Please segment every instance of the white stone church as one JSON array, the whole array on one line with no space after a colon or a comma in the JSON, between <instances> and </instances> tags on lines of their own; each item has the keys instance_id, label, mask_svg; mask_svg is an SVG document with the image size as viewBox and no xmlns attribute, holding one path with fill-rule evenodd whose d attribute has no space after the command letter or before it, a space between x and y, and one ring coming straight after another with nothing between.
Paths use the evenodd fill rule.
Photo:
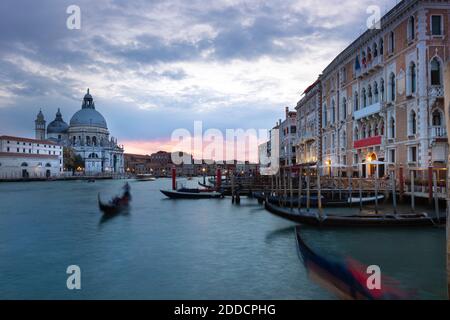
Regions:
<instances>
[{"instance_id":1,"label":"white stone church","mask_svg":"<svg viewBox=\"0 0 450 320\"><path fill-rule=\"evenodd\" d=\"M60 110L57 111L55 119L46 126L46 122L42 111L39 112L35 121L35 127L36 139L41 140L48 140L63 146L73 148L76 154L80 155L85 163L85 169L86 173L107 173L118 174L124 172L124 151L123 146L119 146L116 139L110 136L105 118L96 110L94 101L88 90L85 96L84 96L81 109L74 114L68 125L63 119Z\"/></svg>"}]
</instances>

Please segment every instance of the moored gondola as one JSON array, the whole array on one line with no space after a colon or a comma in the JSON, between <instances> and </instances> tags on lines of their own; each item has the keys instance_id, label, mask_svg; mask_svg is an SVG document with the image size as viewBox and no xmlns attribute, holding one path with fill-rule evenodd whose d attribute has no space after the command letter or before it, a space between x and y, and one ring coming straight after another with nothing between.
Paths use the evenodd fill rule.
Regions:
<instances>
[{"instance_id":1,"label":"moored gondola","mask_svg":"<svg viewBox=\"0 0 450 320\"><path fill-rule=\"evenodd\" d=\"M223 194L214 190L210 189L198 189L180 188L182 189L174 190L160 190L163 194L172 199L204 199L219 198L223 198Z\"/></svg>"},{"instance_id":2,"label":"moored gondola","mask_svg":"<svg viewBox=\"0 0 450 320\"><path fill-rule=\"evenodd\" d=\"M438 223L445 223L445 218L442 218L434 220L427 213L417 214L369 214L347 215L331 215L321 216L318 210L313 210L307 211L306 209L302 210L285 208L266 202L265 205L266 210L277 216L297 223L320 227L403 227L426 226L434 226Z\"/></svg>"},{"instance_id":3,"label":"moored gondola","mask_svg":"<svg viewBox=\"0 0 450 320\"><path fill-rule=\"evenodd\" d=\"M359 198L355 197L342 197L342 199L328 199L322 195L321 200L322 206L329 207L334 206L334 207L354 205L363 204L368 204L375 203L378 199L378 201L382 201L384 199L384 195L379 194L377 197L373 196L367 196ZM270 203L277 205L282 205L288 207L292 206L297 208L299 205L299 200L297 196L291 197L267 196L261 192L254 192L252 196L260 202L267 200ZM310 206L314 207L318 205L318 197L315 195L311 195L309 199ZM300 196L300 202L303 207L307 205L307 196Z\"/></svg>"}]
</instances>

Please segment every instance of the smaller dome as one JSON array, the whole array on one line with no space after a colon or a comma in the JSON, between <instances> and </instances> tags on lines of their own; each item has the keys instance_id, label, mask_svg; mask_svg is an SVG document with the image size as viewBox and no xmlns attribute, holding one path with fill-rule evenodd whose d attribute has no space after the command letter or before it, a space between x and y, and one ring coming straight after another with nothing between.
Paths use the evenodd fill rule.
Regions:
<instances>
[{"instance_id":1,"label":"smaller dome","mask_svg":"<svg viewBox=\"0 0 450 320\"><path fill-rule=\"evenodd\" d=\"M41 109L40 108L39 114L38 112L37 119L35 120L40 121L44 121L44 116Z\"/></svg>"},{"instance_id":2,"label":"smaller dome","mask_svg":"<svg viewBox=\"0 0 450 320\"><path fill-rule=\"evenodd\" d=\"M56 114L55 120L49 123L47 127L47 134L54 134L67 133L69 126L67 123L65 123L63 119L59 108Z\"/></svg>"}]
</instances>

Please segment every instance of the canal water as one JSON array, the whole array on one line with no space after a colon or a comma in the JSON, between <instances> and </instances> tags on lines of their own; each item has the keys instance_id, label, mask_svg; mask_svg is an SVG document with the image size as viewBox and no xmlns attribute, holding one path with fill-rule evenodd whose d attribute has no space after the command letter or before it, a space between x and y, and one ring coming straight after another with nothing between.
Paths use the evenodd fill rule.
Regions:
<instances>
[{"instance_id":1,"label":"canal water","mask_svg":"<svg viewBox=\"0 0 450 320\"><path fill-rule=\"evenodd\" d=\"M97 205L97 193L106 200L120 193L124 180L107 180L90 183L79 181L16 183L0 183L0 299L290 299L335 299L333 295L311 281L297 253L294 224L267 213L255 200L243 198L239 207L231 204L229 197L223 200L168 200L158 190L162 188L170 188L170 179L161 179L153 182L130 181L133 199L130 213L103 222ZM330 257L351 257L367 265L378 264L384 274L399 281L401 288L414 291L418 299L446 299L445 244L445 230L436 228L416 229L343 229L320 230L304 227L302 235L311 248ZM70 265L78 265L81 269L81 290L68 290L66 268ZM197 181L188 181L192 186Z\"/></svg>"}]
</instances>

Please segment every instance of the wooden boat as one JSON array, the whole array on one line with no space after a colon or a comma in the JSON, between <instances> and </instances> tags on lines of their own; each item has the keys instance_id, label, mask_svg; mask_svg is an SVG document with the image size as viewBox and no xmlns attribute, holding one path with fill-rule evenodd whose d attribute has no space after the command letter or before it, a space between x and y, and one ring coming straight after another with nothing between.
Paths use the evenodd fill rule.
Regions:
<instances>
[{"instance_id":1,"label":"wooden boat","mask_svg":"<svg viewBox=\"0 0 450 320\"><path fill-rule=\"evenodd\" d=\"M156 176L155 178L152 174L139 174L137 175L136 176L136 180L141 181L154 181L156 180Z\"/></svg>"},{"instance_id":2,"label":"wooden boat","mask_svg":"<svg viewBox=\"0 0 450 320\"><path fill-rule=\"evenodd\" d=\"M174 190L160 190L163 194L172 199L202 199L219 198L223 198L223 194L214 190L210 189L198 189L180 188L182 189Z\"/></svg>"},{"instance_id":3,"label":"wooden boat","mask_svg":"<svg viewBox=\"0 0 450 320\"><path fill-rule=\"evenodd\" d=\"M309 212L304 209L300 210L281 207L271 203L265 202L265 209L275 215L297 223L320 227L402 227L425 226L436 226L438 223L425 213L419 214L387 214L383 215L379 214L339 215L328 215L321 217L318 211L314 209L309 211ZM438 221L441 223L446 221L442 216Z\"/></svg>"},{"instance_id":4,"label":"wooden boat","mask_svg":"<svg viewBox=\"0 0 450 320\"><path fill-rule=\"evenodd\" d=\"M130 188L127 182L124 187L124 192L122 196L113 198L109 203L103 203L100 198L100 194L98 194L98 202L100 210L105 214L103 215L114 215L119 213L127 209L131 200Z\"/></svg>"},{"instance_id":5,"label":"wooden boat","mask_svg":"<svg viewBox=\"0 0 450 320\"><path fill-rule=\"evenodd\" d=\"M308 247L302 238L299 226L296 229L296 235L298 252L311 279L336 295L341 299L364 300L395 299L409 299L413 297L412 293L398 289L398 282L385 276L381 276L381 283L380 288L369 289L367 286L368 277L372 274L367 274L367 266L351 258L337 259L330 259L318 254Z\"/></svg>"},{"instance_id":6,"label":"wooden boat","mask_svg":"<svg viewBox=\"0 0 450 320\"><path fill-rule=\"evenodd\" d=\"M361 198L357 197L350 197L352 198L344 197L341 199L328 199L322 196L321 199L323 206L347 206L351 204L357 205L361 202L362 204L366 204L375 203L376 200L380 201L384 199L384 195L380 194L377 197L373 196L366 196ZM298 207L299 200L298 197L283 197L271 196L267 198L269 202L276 205L282 205L287 207L291 207L291 202L293 207ZM310 205L313 207L318 205L318 198L315 194L310 197ZM307 202L307 196L301 196L300 201L302 206L306 206ZM255 196L258 200L265 200L265 196L261 193L256 193Z\"/></svg>"}]
</instances>

